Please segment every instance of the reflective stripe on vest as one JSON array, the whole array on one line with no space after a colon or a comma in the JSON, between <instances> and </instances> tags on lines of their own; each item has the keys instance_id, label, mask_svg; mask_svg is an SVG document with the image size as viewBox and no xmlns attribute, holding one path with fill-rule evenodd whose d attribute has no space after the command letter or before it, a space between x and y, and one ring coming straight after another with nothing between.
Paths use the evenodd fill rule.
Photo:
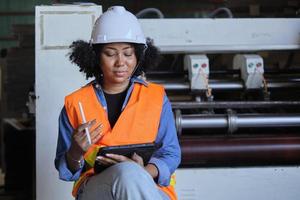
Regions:
<instances>
[{"instance_id":1,"label":"reflective stripe on vest","mask_svg":"<svg viewBox=\"0 0 300 200\"><path fill-rule=\"evenodd\" d=\"M88 85L76 91L65 98L65 107L71 125L75 129L84 122L81 118L78 102L81 102L85 115L86 121L90 121L96 118L96 124L91 130L101 123L103 124L102 133L103 131L103 137L95 144L90 147L84 156L85 161L87 165L86 168L87 170L81 174L80 178L74 183L72 194L75 197L80 186L88 177L94 174L93 168L97 152L100 147L105 146L121 145L154 142L156 138L159 126L161 112L163 107L164 91L163 87L150 83L146 86L136 83L134 87L129 100L126 106L122 112L112 130L109 121L107 117L107 113L99 101L92 85ZM172 200L176 198L174 187L173 183L167 187L158 187L169 195ZM176 182L172 180L176 177L172 177L171 182Z\"/></svg>"}]
</instances>

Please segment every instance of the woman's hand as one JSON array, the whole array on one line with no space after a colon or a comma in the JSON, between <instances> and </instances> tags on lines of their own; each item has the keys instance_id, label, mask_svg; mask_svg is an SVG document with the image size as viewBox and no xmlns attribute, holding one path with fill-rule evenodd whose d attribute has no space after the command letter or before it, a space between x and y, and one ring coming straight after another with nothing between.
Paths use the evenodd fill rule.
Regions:
<instances>
[{"instance_id":1,"label":"woman's hand","mask_svg":"<svg viewBox=\"0 0 300 200\"><path fill-rule=\"evenodd\" d=\"M114 154L106 154L105 157L101 156L97 156L96 158L96 162L97 162L101 165L107 166L107 167L120 162L129 161L135 162L144 168L154 179L157 178L158 174L158 170L156 166L153 164L146 164L148 165L144 166L143 158L137 154L135 153L134 153L131 158L129 158L125 156Z\"/></svg>"},{"instance_id":2,"label":"woman's hand","mask_svg":"<svg viewBox=\"0 0 300 200\"><path fill-rule=\"evenodd\" d=\"M131 161L136 163L143 167L154 179L157 178L158 174L158 170L156 166L153 164L146 164L148 165L144 166L143 158L137 154L135 153L134 153L131 158L129 158L125 156L114 154L106 154L105 157L101 156L97 156L96 158L96 162L97 162L101 165L108 167L114 164L121 162L127 161Z\"/></svg>"},{"instance_id":3,"label":"woman's hand","mask_svg":"<svg viewBox=\"0 0 300 200\"><path fill-rule=\"evenodd\" d=\"M86 128L90 129L96 122L96 120L92 120L79 126L73 133L72 141L70 150L72 147L78 150L76 151L78 152L82 155L86 152L91 145L96 143L102 136L102 131L103 125L101 124L96 127L93 131L88 131L90 132L91 144L89 144L88 138L86 133L85 130Z\"/></svg>"},{"instance_id":4,"label":"woman's hand","mask_svg":"<svg viewBox=\"0 0 300 200\"><path fill-rule=\"evenodd\" d=\"M78 164L81 161L84 154L92 144L95 144L102 136L102 131L103 125L101 124L96 127L93 131L89 131L90 133L91 143L90 145L85 131L86 128L90 129L92 126L96 124L96 120L92 120L79 126L73 133L72 136L71 146L66 155L67 160L68 164L72 171L76 171L78 168Z\"/></svg>"},{"instance_id":5,"label":"woman's hand","mask_svg":"<svg viewBox=\"0 0 300 200\"><path fill-rule=\"evenodd\" d=\"M126 157L126 156L114 154L106 154L105 157L101 156L97 156L96 159L96 163L97 161L100 165L109 166L110 166L117 163L121 162L130 161L134 162L138 164L144 168L144 164L143 159L142 157L135 153L134 153L131 158Z\"/></svg>"}]
</instances>

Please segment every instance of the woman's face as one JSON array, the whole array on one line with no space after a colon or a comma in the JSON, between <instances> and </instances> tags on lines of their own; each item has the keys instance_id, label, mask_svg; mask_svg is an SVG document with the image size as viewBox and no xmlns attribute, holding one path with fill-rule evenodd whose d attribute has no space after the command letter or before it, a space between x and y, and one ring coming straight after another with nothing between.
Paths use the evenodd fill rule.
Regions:
<instances>
[{"instance_id":1,"label":"woman's face","mask_svg":"<svg viewBox=\"0 0 300 200\"><path fill-rule=\"evenodd\" d=\"M100 63L103 74L103 80L105 85L108 86L114 84L128 84L130 76L132 75L134 69L137 64L137 59L135 54L135 50L133 45L126 43L109 43L104 46L100 54Z\"/></svg>"}]
</instances>

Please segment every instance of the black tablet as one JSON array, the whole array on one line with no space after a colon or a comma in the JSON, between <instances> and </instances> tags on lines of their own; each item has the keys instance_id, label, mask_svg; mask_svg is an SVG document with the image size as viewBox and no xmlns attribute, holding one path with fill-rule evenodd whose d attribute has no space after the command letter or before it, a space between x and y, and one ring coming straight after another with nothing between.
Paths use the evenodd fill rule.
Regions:
<instances>
[{"instance_id":1,"label":"black tablet","mask_svg":"<svg viewBox=\"0 0 300 200\"><path fill-rule=\"evenodd\" d=\"M111 153L112 154L116 154L125 156L129 158L134 154L132 153L136 153L143 158L144 164L146 165L149 161L154 151L160 147L161 146L154 143L143 143L141 144L124 145L116 146L112 146L100 148L97 154L97 156L101 156L105 157L105 154ZM98 162L95 162L94 169L95 173L98 173L106 168L106 166L100 165L99 166Z\"/></svg>"}]
</instances>

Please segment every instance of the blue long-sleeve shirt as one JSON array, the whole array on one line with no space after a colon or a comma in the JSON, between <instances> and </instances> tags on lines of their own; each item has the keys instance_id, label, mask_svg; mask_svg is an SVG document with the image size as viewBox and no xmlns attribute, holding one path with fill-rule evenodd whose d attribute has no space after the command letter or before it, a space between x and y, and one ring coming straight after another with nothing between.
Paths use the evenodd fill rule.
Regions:
<instances>
[{"instance_id":1,"label":"blue long-sleeve shirt","mask_svg":"<svg viewBox=\"0 0 300 200\"><path fill-rule=\"evenodd\" d=\"M172 111L170 102L165 94L164 98L159 127L158 133L155 142L163 145L162 147L156 151L150 159L149 163L154 164L157 168L159 173L157 183L162 186L166 186L169 185L171 176L180 163L181 159L181 153L176 132L174 119ZM70 147L72 134L74 130L71 125L68 118L65 107L63 108L60 114L59 121L59 131L55 164L56 169L59 171L59 175L60 179L67 181L76 181L80 176L83 166L74 173L72 173L68 167L65 157L65 153L67 152ZM127 92L126 97L123 104L122 109L123 110L127 104L134 85L133 83L143 84L147 86L146 82L142 80L137 78L131 79L131 84ZM107 104L104 95L103 90L99 87L94 84L94 88L97 95L99 101L105 110L107 110Z\"/></svg>"}]
</instances>

